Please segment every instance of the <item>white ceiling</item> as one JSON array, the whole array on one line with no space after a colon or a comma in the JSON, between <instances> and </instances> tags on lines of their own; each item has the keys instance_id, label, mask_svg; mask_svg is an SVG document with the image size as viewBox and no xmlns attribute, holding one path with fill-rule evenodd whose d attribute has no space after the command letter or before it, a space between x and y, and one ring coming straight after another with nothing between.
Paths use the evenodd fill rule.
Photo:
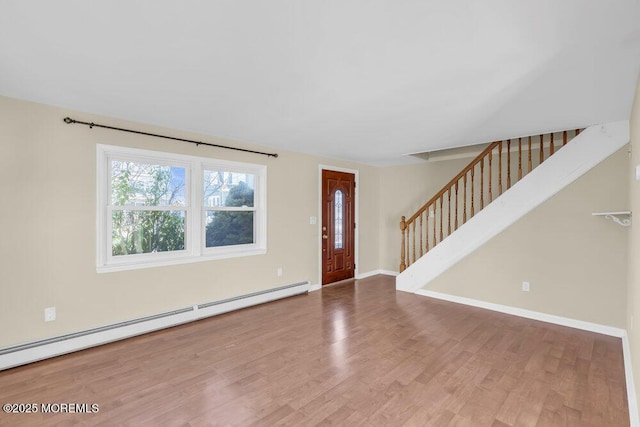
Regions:
<instances>
[{"instance_id":1,"label":"white ceiling","mask_svg":"<svg viewBox=\"0 0 640 427\"><path fill-rule=\"evenodd\" d=\"M640 65L640 0L482 0L136 0L0 0L0 94L85 111L267 146L375 164L398 163L404 155L629 118Z\"/></svg>"}]
</instances>

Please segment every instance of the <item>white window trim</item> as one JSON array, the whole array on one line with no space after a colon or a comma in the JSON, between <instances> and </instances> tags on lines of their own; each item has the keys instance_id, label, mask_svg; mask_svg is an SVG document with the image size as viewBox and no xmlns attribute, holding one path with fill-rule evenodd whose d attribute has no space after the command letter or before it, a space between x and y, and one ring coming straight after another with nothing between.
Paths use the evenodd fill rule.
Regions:
<instances>
[{"instance_id":1,"label":"white window trim","mask_svg":"<svg viewBox=\"0 0 640 427\"><path fill-rule=\"evenodd\" d=\"M267 250L266 188L267 170L265 165L252 164L124 147L98 144L96 152L97 157L96 164L97 211L96 267L97 273L103 273L231 258L236 257L265 254ZM150 254L140 254L128 255L124 258L112 257L110 252L111 228L109 200L110 196L109 160L112 155L119 159L126 158L135 161L150 161L173 166L187 167L185 181L187 198L185 207L153 207L152 210L184 210L186 215L185 228L185 250ZM203 170L213 168L235 172L255 174L254 193L254 207L246 209L255 212L254 222L255 230L254 234L256 242L252 244L210 248L204 248L204 214L207 209L203 204L202 184ZM245 210L241 207L228 210Z\"/></svg>"}]
</instances>

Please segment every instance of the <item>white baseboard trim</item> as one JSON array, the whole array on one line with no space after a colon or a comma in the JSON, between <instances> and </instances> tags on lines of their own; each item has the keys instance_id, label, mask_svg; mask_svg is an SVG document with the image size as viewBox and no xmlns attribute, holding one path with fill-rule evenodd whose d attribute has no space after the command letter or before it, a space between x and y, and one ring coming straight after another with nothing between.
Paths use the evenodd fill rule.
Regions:
<instances>
[{"instance_id":1,"label":"white baseboard trim","mask_svg":"<svg viewBox=\"0 0 640 427\"><path fill-rule=\"evenodd\" d=\"M486 309L531 319L598 333L621 338L627 333L624 329L583 321L524 309L467 298L423 289L419 289L414 293L421 295L447 301Z\"/></svg>"},{"instance_id":2,"label":"white baseboard trim","mask_svg":"<svg viewBox=\"0 0 640 427\"><path fill-rule=\"evenodd\" d=\"M379 269L380 270L375 270L360 274L355 275L355 280L359 280L374 276L379 274L392 276L396 276L400 273L387 270L383 270ZM323 289L321 284L310 285L309 292L317 291ZM340 283L339 281L335 283ZM351 279L346 279L349 280Z\"/></svg>"},{"instance_id":3,"label":"white baseboard trim","mask_svg":"<svg viewBox=\"0 0 640 427\"><path fill-rule=\"evenodd\" d=\"M398 275L400 273L394 271L386 270L378 269L380 270L375 270L360 274L356 275L356 279L362 279L381 274L383 275L394 276L394 277Z\"/></svg>"},{"instance_id":4,"label":"white baseboard trim","mask_svg":"<svg viewBox=\"0 0 640 427\"><path fill-rule=\"evenodd\" d=\"M0 370L6 369L84 349L174 326L264 303L308 292L310 288L309 281L294 284L242 296L221 301L208 303L143 318L67 335L15 346L0 349Z\"/></svg>"},{"instance_id":5,"label":"white baseboard trim","mask_svg":"<svg viewBox=\"0 0 640 427\"><path fill-rule=\"evenodd\" d=\"M433 298L495 311L550 323L621 338L622 344L628 405L630 422L631 427L640 427L640 420L632 368L630 347L626 330L618 328L578 320L514 307L487 302L423 289L418 289L415 294Z\"/></svg>"},{"instance_id":6,"label":"white baseboard trim","mask_svg":"<svg viewBox=\"0 0 640 427\"><path fill-rule=\"evenodd\" d=\"M638 410L637 397L636 393L632 366L630 346L626 330L622 338L623 355L624 359L625 377L627 392L628 403L630 422L630 427L640 427L640 418Z\"/></svg>"}]
</instances>

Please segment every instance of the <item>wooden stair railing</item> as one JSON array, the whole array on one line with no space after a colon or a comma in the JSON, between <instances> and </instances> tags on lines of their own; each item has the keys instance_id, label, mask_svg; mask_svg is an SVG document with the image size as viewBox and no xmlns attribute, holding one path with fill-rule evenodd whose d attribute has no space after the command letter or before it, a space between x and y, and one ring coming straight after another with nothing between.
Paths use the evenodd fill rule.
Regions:
<instances>
[{"instance_id":1,"label":"wooden stair railing","mask_svg":"<svg viewBox=\"0 0 640 427\"><path fill-rule=\"evenodd\" d=\"M408 219L401 217L400 226L402 234L400 272L404 271L409 266L465 223L488 204L518 181L569 141L569 135L577 136L581 129L493 142L487 147L415 213ZM553 136L562 137L562 146L556 147L559 140ZM537 156L533 156L535 151L539 152Z\"/></svg>"}]
</instances>

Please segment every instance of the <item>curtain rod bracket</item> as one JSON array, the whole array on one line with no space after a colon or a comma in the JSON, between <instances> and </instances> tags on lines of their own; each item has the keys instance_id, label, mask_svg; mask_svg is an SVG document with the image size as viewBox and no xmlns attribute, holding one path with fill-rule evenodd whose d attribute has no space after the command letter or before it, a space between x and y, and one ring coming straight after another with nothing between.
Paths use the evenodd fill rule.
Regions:
<instances>
[{"instance_id":1,"label":"curtain rod bracket","mask_svg":"<svg viewBox=\"0 0 640 427\"><path fill-rule=\"evenodd\" d=\"M90 123L76 120L66 116L63 120L66 124L81 124L89 126L90 129L97 127L131 133L179 141L191 143L197 146L204 145L219 148L232 150L255 154L266 155L264 156L278 158L278 153L273 153L263 152L240 148L222 145L187 139L140 131L122 128L99 124L92 122Z\"/></svg>"}]
</instances>

